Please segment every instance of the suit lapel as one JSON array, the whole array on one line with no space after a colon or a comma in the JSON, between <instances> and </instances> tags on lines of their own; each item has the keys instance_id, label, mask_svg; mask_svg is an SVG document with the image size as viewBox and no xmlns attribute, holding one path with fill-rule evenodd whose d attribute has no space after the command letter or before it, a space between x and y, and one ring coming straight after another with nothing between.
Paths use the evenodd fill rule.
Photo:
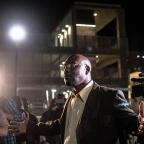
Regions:
<instances>
[{"instance_id":1,"label":"suit lapel","mask_svg":"<svg viewBox=\"0 0 144 144\"><path fill-rule=\"evenodd\" d=\"M88 98L85 105L83 113L81 119L80 119L78 124L79 124L84 120L88 118L88 116L91 116L93 118L97 118L97 117L99 110L101 98L99 94L99 89L100 89L98 84L96 83L94 83L94 85L90 93L89 94Z\"/></svg>"}]
</instances>

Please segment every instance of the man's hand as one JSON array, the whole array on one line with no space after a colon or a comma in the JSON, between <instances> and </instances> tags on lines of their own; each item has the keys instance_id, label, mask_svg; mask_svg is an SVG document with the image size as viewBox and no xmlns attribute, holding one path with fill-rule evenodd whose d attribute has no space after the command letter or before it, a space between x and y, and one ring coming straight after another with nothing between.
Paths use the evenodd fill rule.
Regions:
<instances>
[{"instance_id":1,"label":"man's hand","mask_svg":"<svg viewBox=\"0 0 144 144\"><path fill-rule=\"evenodd\" d=\"M22 113L23 121L18 123L17 122L18 129L18 133L26 133L28 121L29 121L29 113L28 112L24 112Z\"/></svg>"},{"instance_id":2,"label":"man's hand","mask_svg":"<svg viewBox=\"0 0 144 144\"><path fill-rule=\"evenodd\" d=\"M23 119L23 121L21 122L12 122L11 120L9 127L9 131L19 134L22 133L26 133L27 126L29 118L29 114L24 112L22 115Z\"/></svg>"}]
</instances>

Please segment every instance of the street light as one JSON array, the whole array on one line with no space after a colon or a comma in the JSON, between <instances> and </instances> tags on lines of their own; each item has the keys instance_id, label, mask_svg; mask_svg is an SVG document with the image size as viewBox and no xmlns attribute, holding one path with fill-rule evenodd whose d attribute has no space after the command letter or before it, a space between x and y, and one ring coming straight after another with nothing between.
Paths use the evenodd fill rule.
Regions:
<instances>
[{"instance_id":1,"label":"street light","mask_svg":"<svg viewBox=\"0 0 144 144\"><path fill-rule=\"evenodd\" d=\"M9 32L9 35L12 40L16 42L20 42L25 39L26 35L26 31L25 30L22 26L18 25L16 25L12 27Z\"/></svg>"},{"instance_id":2,"label":"street light","mask_svg":"<svg viewBox=\"0 0 144 144\"><path fill-rule=\"evenodd\" d=\"M14 25L14 26L10 28L9 32L9 36L16 44L15 60L15 84L14 82L15 86L14 84L15 88L15 96L17 96L17 68L18 54L18 44L26 38L26 32L24 28L25 27L23 27L20 25Z\"/></svg>"}]
</instances>

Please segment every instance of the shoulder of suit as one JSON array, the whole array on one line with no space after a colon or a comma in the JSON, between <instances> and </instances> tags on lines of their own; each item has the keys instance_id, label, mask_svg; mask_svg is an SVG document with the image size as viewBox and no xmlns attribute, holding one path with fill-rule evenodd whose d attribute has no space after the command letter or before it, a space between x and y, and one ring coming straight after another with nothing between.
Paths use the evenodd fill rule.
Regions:
<instances>
[{"instance_id":1,"label":"shoulder of suit","mask_svg":"<svg viewBox=\"0 0 144 144\"><path fill-rule=\"evenodd\" d=\"M114 92L121 91L117 89L112 87L104 86L100 85L95 82L94 83L93 89L97 89L101 91L108 92Z\"/></svg>"}]
</instances>

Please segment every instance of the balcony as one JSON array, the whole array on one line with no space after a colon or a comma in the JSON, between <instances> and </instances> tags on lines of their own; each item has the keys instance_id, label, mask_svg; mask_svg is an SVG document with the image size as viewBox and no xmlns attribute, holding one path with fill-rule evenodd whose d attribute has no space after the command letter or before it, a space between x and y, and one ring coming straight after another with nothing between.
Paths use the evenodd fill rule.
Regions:
<instances>
[{"instance_id":1,"label":"balcony","mask_svg":"<svg viewBox=\"0 0 144 144\"><path fill-rule=\"evenodd\" d=\"M121 48L122 49L127 50L128 48L128 39L126 38L119 38L107 36L96 36L98 37L92 36L77 36L76 42L76 46L75 47L72 43L73 47L68 45L63 45L55 46L54 41L52 37L49 37L49 39L43 38L37 39L40 37L36 36L38 37L33 37L33 39L22 43L18 46L20 47L19 52L31 52L50 53L55 54L57 53L62 54L81 53L90 53L105 54L109 53L114 54L119 54ZM1 41L0 48L1 51L14 51L16 45L14 45L14 43L6 41Z\"/></svg>"},{"instance_id":2,"label":"balcony","mask_svg":"<svg viewBox=\"0 0 144 144\"><path fill-rule=\"evenodd\" d=\"M119 39L115 37L105 36L96 36L98 37L92 36L78 36L77 39L77 46L78 50L82 52L93 53L93 52L99 54L119 54L121 49L122 49L124 46L126 51L128 48L128 39L126 38L119 38Z\"/></svg>"}]
</instances>

